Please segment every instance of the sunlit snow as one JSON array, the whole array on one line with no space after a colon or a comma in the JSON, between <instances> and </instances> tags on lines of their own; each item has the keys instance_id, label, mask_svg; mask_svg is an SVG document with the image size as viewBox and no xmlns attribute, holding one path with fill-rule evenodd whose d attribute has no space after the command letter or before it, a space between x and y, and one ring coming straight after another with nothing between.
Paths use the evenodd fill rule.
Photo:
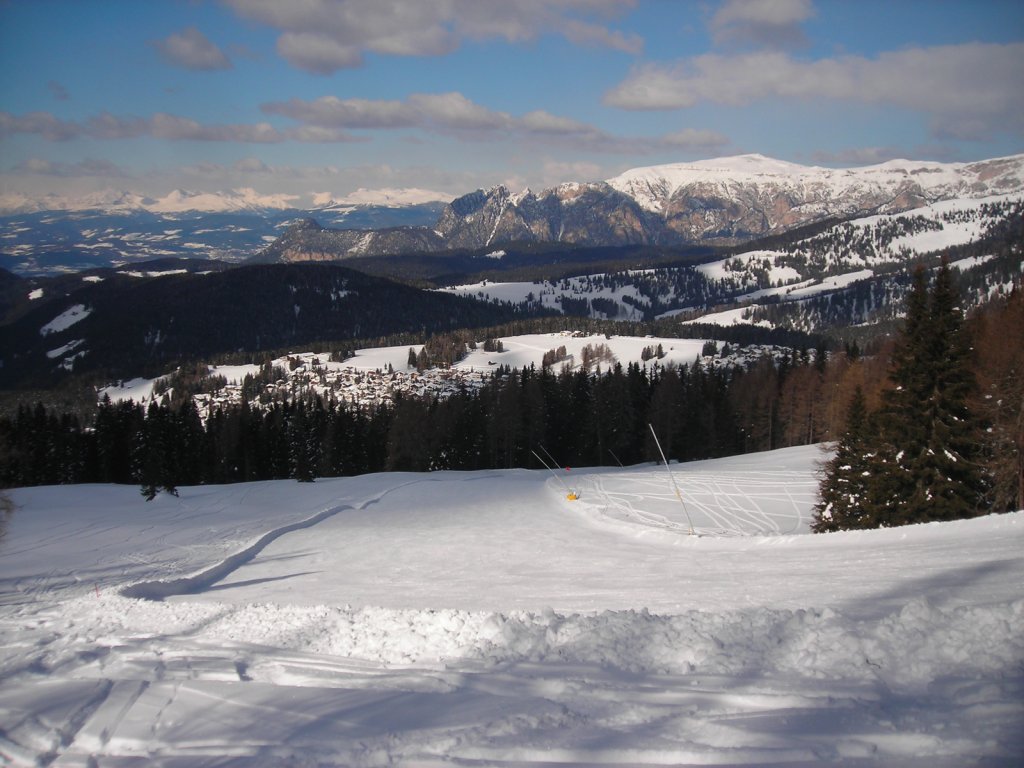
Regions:
<instances>
[{"instance_id":1,"label":"sunlit snow","mask_svg":"<svg viewBox=\"0 0 1024 768\"><path fill-rule=\"evenodd\" d=\"M189 488L146 504L135 487L87 486L14 490L17 507L0 542L0 753L10 764L127 765L764 765L921 766L1010 765L1024 757L1024 558L1024 513L879 531L807 536L820 451L809 447L671 467L683 501L675 496L665 467L372 475L299 484L287 481ZM566 487L579 491L580 501L566 500Z\"/></svg>"}]
</instances>

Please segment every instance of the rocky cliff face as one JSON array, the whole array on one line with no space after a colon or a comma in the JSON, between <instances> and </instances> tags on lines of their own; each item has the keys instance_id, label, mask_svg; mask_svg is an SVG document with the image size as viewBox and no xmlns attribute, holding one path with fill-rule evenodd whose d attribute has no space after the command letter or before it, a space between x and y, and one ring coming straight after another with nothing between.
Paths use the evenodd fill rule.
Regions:
<instances>
[{"instance_id":1,"label":"rocky cliff face","mask_svg":"<svg viewBox=\"0 0 1024 768\"><path fill-rule=\"evenodd\" d=\"M863 168L836 169L802 166L753 154L730 158L634 169L604 182L563 184L537 194L529 190L514 195L504 185L472 192L447 204L434 227L375 231L296 229L264 251L263 260L288 261L461 248L483 248L509 241L550 241L592 245L657 244L661 245L730 244L769 235L825 219L899 212L942 200L1024 192L1024 155L966 164L895 161Z\"/></svg>"}]
</instances>

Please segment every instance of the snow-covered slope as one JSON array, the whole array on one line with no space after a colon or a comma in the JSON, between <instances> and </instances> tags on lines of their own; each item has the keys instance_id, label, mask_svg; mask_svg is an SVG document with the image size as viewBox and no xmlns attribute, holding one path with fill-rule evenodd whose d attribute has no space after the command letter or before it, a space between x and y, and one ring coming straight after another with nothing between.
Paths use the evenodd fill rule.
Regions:
<instances>
[{"instance_id":1,"label":"snow-covered slope","mask_svg":"<svg viewBox=\"0 0 1024 768\"><path fill-rule=\"evenodd\" d=\"M695 191L713 191L724 197L748 194L750 189L762 196L799 198L805 205L831 208L837 216L853 202L871 198L888 199L889 203L877 206L881 211L906 209L905 199L923 195L926 201L970 197L1019 190L1024 186L1024 156L1015 156L969 164L895 160L872 166L838 169L801 165L773 159L756 153L682 164L670 164L632 169L606 181L611 187L633 198L647 211L667 212L670 201L678 195L694 196Z\"/></svg>"},{"instance_id":2,"label":"snow-covered slope","mask_svg":"<svg viewBox=\"0 0 1024 768\"><path fill-rule=\"evenodd\" d=\"M1024 715L1024 513L874 532L806 536L818 451L804 448L672 467L686 507L674 497L664 466L548 473L525 471L375 475L302 484L283 482L192 489L145 504L136 489L106 486L22 489L0 546L0 756L12 765L468 765L828 765L913 767L1018 764L1024 755L1020 724Z\"/></svg>"},{"instance_id":3,"label":"snow-covered slope","mask_svg":"<svg viewBox=\"0 0 1024 768\"><path fill-rule=\"evenodd\" d=\"M506 283L490 281L447 288L452 292L500 302L523 302L580 313L580 306L594 318L631 320L687 314L693 322L727 324L750 321L753 309L722 309L722 305L773 302L794 302L877 278L902 273L925 256L935 261L958 248L991 242L992 252L1004 251L1013 231L1006 223L1019 218L1024 207L1024 191L1010 194L944 200L899 213L877 214L848 220L771 249L756 248L691 267L598 274L547 281ZM963 272L985 266L991 258L984 255L966 257L953 265ZM683 166L673 182L713 175L719 170L694 170L694 166ZM870 323L870 316L840 315L834 325ZM878 306L869 308L898 316L899 307ZM809 323L799 329L814 332L826 326ZM801 166L787 166L795 179L802 173ZM670 187L667 177L659 175L657 185ZM735 176L737 167L730 167L728 173ZM714 306L715 316L704 313ZM769 325L763 317L755 322ZM899 295L890 300L898 305Z\"/></svg>"}]
</instances>

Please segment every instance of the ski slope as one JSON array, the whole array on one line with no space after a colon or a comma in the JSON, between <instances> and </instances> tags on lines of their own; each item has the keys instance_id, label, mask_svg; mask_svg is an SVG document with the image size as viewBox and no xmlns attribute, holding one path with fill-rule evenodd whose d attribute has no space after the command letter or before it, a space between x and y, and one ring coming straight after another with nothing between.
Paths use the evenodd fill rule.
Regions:
<instances>
[{"instance_id":1,"label":"ski slope","mask_svg":"<svg viewBox=\"0 0 1024 768\"><path fill-rule=\"evenodd\" d=\"M371 475L301 484L286 481L184 489L146 504L135 487L91 486L20 489L0 549L0 755L11 765L354 765L790 765L907 766L1018 765L1024 754L1024 513L879 531L808 536L820 450L812 447L679 465L638 467Z\"/></svg>"}]
</instances>

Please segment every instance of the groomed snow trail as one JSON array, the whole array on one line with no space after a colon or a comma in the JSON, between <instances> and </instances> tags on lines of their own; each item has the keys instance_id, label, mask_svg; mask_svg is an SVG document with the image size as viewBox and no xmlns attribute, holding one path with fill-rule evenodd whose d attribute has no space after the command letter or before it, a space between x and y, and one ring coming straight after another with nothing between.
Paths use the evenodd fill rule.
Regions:
<instances>
[{"instance_id":1,"label":"groomed snow trail","mask_svg":"<svg viewBox=\"0 0 1024 768\"><path fill-rule=\"evenodd\" d=\"M663 467L575 471L562 478L582 493L573 503L549 474L526 471L381 475L328 481L187 489L147 506L134 488L24 489L15 494L20 507L0 548L0 754L12 765L134 766L139 765L685 765L1012 766L1024 759L1024 513L885 531L807 536L817 451L801 449L672 467L699 534L691 537Z\"/></svg>"}]
</instances>

